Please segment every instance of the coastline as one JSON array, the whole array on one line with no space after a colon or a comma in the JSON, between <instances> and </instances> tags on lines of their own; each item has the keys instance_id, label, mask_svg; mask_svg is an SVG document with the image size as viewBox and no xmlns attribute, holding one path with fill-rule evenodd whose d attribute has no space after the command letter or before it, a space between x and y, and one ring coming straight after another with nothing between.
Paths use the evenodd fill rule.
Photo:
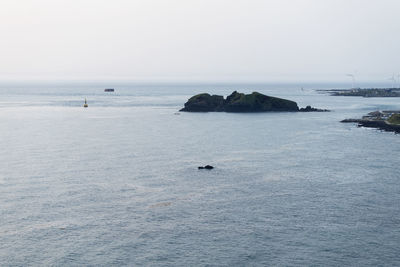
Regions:
<instances>
[{"instance_id":1,"label":"coastline","mask_svg":"<svg viewBox=\"0 0 400 267\"><path fill-rule=\"evenodd\" d=\"M400 124L394 124L389 122L390 117L394 115L395 114L400 114L400 111L374 111L376 112L372 112L367 115L362 117L362 119L345 119L340 122L345 123L357 123L359 127L374 128L385 131L390 132L400 133Z\"/></svg>"},{"instance_id":2,"label":"coastline","mask_svg":"<svg viewBox=\"0 0 400 267\"><path fill-rule=\"evenodd\" d=\"M350 89L319 89L315 91L323 93L328 93L332 96L349 96L370 97L400 97L400 88L354 88Z\"/></svg>"}]
</instances>

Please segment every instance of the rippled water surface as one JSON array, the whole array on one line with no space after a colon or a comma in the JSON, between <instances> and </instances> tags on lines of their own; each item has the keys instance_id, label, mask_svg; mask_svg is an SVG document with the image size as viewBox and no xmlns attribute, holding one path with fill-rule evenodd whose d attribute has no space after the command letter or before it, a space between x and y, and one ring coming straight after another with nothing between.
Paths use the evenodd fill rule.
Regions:
<instances>
[{"instance_id":1,"label":"rippled water surface","mask_svg":"<svg viewBox=\"0 0 400 267\"><path fill-rule=\"evenodd\" d=\"M344 118L357 117L377 109L400 109L399 98L381 98L333 97L312 91L322 85L307 85L302 91L298 85L251 85L117 84L114 94L102 92L108 85L84 84L1 84L0 93L0 265L76 265L233 266L298 265L341 266L345 265L368 266L394 266L400 264L400 174L399 169L400 135L338 123ZM175 113L192 94L203 92L227 95L234 90L249 93L254 91L295 100L301 106L310 105L334 110L328 113L269 113L247 114L209 113ZM198 170L197 165L215 165L212 171ZM90 104L86 110L82 106L85 96Z\"/></svg>"}]
</instances>

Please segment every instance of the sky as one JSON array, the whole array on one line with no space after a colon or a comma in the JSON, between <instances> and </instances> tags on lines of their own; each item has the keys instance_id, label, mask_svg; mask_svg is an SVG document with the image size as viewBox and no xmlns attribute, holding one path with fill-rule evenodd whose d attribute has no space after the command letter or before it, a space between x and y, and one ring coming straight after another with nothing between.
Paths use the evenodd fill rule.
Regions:
<instances>
[{"instance_id":1,"label":"sky","mask_svg":"<svg viewBox=\"0 0 400 267\"><path fill-rule=\"evenodd\" d=\"M394 74L396 78L400 70L400 1L394 0L170 0L0 0L0 80L47 79L132 80L151 81L155 80L212 81L344 81L351 78L345 75L353 72L359 80L386 81Z\"/></svg>"}]
</instances>

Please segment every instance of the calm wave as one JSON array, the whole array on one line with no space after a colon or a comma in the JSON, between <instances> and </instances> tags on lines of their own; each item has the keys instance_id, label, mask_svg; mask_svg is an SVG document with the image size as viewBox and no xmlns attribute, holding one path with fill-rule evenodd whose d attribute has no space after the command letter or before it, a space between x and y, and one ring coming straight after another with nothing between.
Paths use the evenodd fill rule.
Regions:
<instances>
[{"instance_id":1,"label":"calm wave","mask_svg":"<svg viewBox=\"0 0 400 267\"><path fill-rule=\"evenodd\" d=\"M332 266L353 265L360 266L399 266L400 240L400 177L398 163L400 140L398 135L339 123L343 118L356 117L377 109L399 109L398 98L333 97L319 94L312 89L337 87L337 85L290 85L155 84L151 85L119 84L113 93L102 92L111 85L63 84L10 85L2 84L0 91L0 265L66 265L239 266L282 266L313 265ZM192 94L204 92L227 95L235 89L247 93L254 91L297 101L300 106L310 105L334 110L328 113L266 113L262 114L186 113L174 114ZM208 164L215 166L213 171L197 170L198 166ZM90 105L86 110L82 107L85 97Z\"/></svg>"}]
</instances>

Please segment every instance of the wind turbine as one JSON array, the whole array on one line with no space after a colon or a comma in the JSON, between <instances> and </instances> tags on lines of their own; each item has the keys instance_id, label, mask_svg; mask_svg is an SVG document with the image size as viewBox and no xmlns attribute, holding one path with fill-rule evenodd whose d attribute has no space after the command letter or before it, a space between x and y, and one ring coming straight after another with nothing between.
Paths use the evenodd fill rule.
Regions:
<instances>
[{"instance_id":1,"label":"wind turbine","mask_svg":"<svg viewBox=\"0 0 400 267\"><path fill-rule=\"evenodd\" d=\"M392 81L392 87L390 88L394 88L394 83L396 82L395 75L393 72L392 75L390 78L387 79Z\"/></svg>"},{"instance_id":2,"label":"wind turbine","mask_svg":"<svg viewBox=\"0 0 400 267\"><path fill-rule=\"evenodd\" d=\"M352 78L352 89L356 88L355 87L355 75L353 74L346 74L346 76L348 76Z\"/></svg>"},{"instance_id":3,"label":"wind turbine","mask_svg":"<svg viewBox=\"0 0 400 267\"><path fill-rule=\"evenodd\" d=\"M400 73L398 73L397 76L397 82L398 80L397 85L399 89L400 87Z\"/></svg>"}]
</instances>

